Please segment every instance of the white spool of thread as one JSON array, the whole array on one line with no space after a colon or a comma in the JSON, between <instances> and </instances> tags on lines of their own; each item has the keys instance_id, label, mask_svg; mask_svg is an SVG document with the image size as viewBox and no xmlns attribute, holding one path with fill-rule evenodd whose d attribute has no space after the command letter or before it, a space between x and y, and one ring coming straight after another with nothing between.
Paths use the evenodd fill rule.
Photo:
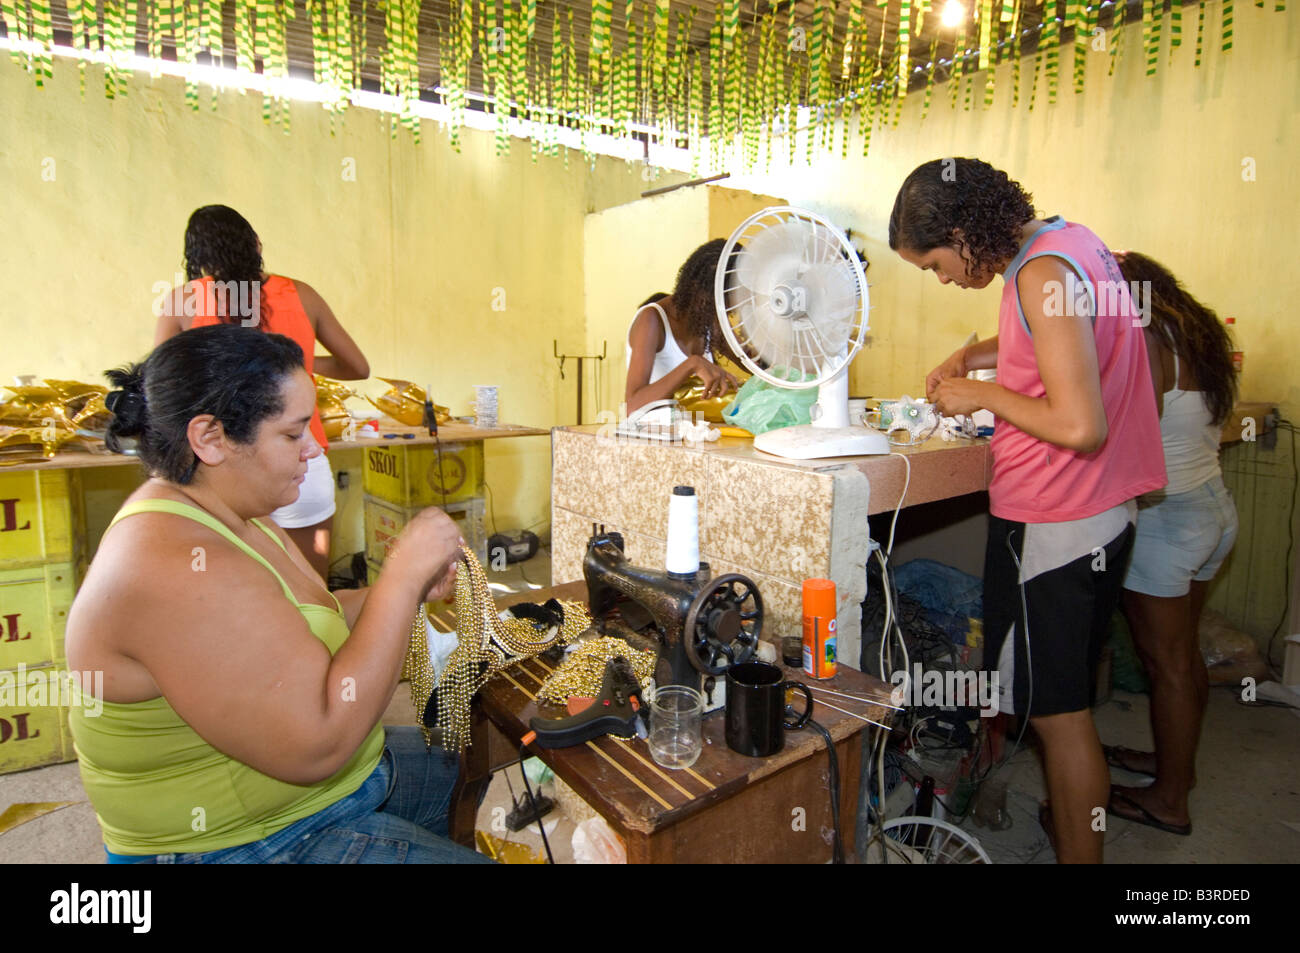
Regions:
<instances>
[{"instance_id":1,"label":"white spool of thread","mask_svg":"<svg viewBox=\"0 0 1300 953\"><path fill-rule=\"evenodd\" d=\"M698 573L700 565L699 552L699 532L698 499L692 486L675 486L670 499L667 541L666 569L670 573L693 576Z\"/></svg>"}]
</instances>

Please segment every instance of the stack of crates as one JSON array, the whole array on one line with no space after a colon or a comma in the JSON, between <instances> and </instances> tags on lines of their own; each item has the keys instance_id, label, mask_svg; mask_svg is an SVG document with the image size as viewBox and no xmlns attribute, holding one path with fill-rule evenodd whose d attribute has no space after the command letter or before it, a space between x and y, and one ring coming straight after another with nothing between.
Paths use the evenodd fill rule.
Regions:
<instances>
[{"instance_id":1,"label":"stack of crates","mask_svg":"<svg viewBox=\"0 0 1300 953\"><path fill-rule=\"evenodd\" d=\"M367 447L364 452L364 502L365 550L370 583L374 581L384 560L404 527L420 511L430 506L439 506L460 525L462 535L481 563L486 564L485 502L483 495L483 446L481 441L441 444L441 458L437 445L404 446L394 443Z\"/></svg>"},{"instance_id":2,"label":"stack of crates","mask_svg":"<svg viewBox=\"0 0 1300 953\"><path fill-rule=\"evenodd\" d=\"M67 669L64 640L68 612L85 570L85 524L80 474L75 470L49 469L0 473L0 774L76 759L69 727L67 706L50 702L67 702L66 690L56 693L51 686L67 684L60 676Z\"/></svg>"}]
</instances>

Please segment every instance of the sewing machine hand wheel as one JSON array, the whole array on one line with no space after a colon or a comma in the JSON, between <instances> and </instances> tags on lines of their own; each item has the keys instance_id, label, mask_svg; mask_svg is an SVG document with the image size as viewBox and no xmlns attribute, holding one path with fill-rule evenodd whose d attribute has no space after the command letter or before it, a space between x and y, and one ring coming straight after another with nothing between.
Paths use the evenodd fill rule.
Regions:
<instances>
[{"instance_id":1,"label":"sewing machine hand wheel","mask_svg":"<svg viewBox=\"0 0 1300 953\"><path fill-rule=\"evenodd\" d=\"M754 653L761 633L763 617L762 599L754 582L745 576L737 574L725 574L712 580L699 592L687 612L683 634L687 655L693 667L703 674L719 676L731 665L747 661Z\"/></svg>"}]
</instances>

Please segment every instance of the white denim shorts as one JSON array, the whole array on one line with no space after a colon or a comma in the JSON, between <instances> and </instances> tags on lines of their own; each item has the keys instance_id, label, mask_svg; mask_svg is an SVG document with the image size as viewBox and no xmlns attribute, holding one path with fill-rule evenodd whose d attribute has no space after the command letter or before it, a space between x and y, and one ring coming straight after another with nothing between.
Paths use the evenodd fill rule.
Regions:
<instances>
[{"instance_id":1,"label":"white denim shorts","mask_svg":"<svg viewBox=\"0 0 1300 953\"><path fill-rule=\"evenodd\" d=\"M321 454L308 460L308 469L297 500L293 503L275 510L270 516L275 523L286 530L313 526L332 516L336 510L333 474L326 453Z\"/></svg>"},{"instance_id":2,"label":"white denim shorts","mask_svg":"<svg viewBox=\"0 0 1300 953\"><path fill-rule=\"evenodd\" d=\"M1124 584L1126 589L1157 597L1174 598L1188 594L1191 581L1211 581L1234 546L1238 528L1238 518L1234 503L1220 476L1215 477L1192 491L1175 495L1151 494L1139 500L1136 540Z\"/></svg>"}]
</instances>

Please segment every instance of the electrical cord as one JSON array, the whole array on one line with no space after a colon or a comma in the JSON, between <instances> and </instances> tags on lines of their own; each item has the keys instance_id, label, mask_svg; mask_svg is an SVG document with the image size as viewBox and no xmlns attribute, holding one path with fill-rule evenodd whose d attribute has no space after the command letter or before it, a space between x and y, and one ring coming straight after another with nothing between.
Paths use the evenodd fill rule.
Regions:
<instances>
[{"instance_id":1,"label":"electrical cord","mask_svg":"<svg viewBox=\"0 0 1300 953\"><path fill-rule=\"evenodd\" d=\"M888 853L884 828L885 816L885 792L884 773L885 729L877 729L877 774L879 794L878 807L876 813L879 842L881 846L881 861L883 865L888 865Z\"/></svg>"},{"instance_id":2,"label":"electrical cord","mask_svg":"<svg viewBox=\"0 0 1300 953\"><path fill-rule=\"evenodd\" d=\"M537 810L537 803L532 793L523 762L528 758L526 747L522 744L519 749L520 753L520 767L530 807L536 814ZM544 826L542 817L538 814L537 821L549 864L554 865L554 860Z\"/></svg>"},{"instance_id":3,"label":"electrical cord","mask_svg":"<svg viewBox=\"0 0 1300 953\"><path fill-rule=\"evenodd\" d=\"M1288 522L1289 543L1283 563L1285 582L1286 599L1282 615L1270 638L1266 648L1265 661L1272 668L1272 653L1274 642L1290 615L1292 583L1291 564L1295 541L1295 523L1297 492L1300 488L1300 464L1297 464L1296 427L1290 420L1278 417L1277 430L1286 429L1291 435L1293 474L1293 487L1290 514Z\"/></svg>"},{"instance_id":4,"label":"electrical cord","mask_svg":"<svg viewBox=\"0 0 1300 953\"><path fill-rule=\"evenodd\" d=\"M899 457L905 463L906 469L906 474L904 487L894 514L891 524L890 537L886 555L891 556L894 541L894 537L898 516L901 511L910 483L911 468L910 467L910 461L906 455L896 452L891 452L890 455Z\"/></svg>"},{"instance_id":5,"label":"electrical cord","mask_svg":"<svg viewBox=\"0 0 1300 953\"><path fill-rule=\"evenodd\" d=\"M494 493L486 480L482 482L488 495L489 513L493 536L499 532L495 518ZM518 563L519 571L522 581L533 588L541 588L535 583L527 576L524 566L528 560ZM488 552L489 567L493 561L493 554Z\"/></svg>"},{"instance_id":6,"label":"electrical cord","mask_svg":"<svg viewBox=\"0 0 1300 953\"><path fill-rule=\"evenodd\" d=\"M830 798L833 832L833 848L832 855L834 864L845 864L841 837L839 796L840 786L838 759L833 739L827 729L816 721L810 718L804 726L820 734L826 743L828 753Z\"/></svg>"},{"instance_id":7,"label":"electrical cord","mask_svg":"<svg viewBox=\"0 0 1300 953\"><path fill-rule=\"evenodd\" d=\"M1024 714L1019 713L1022 720L1021 728L1011 754L1002 762L1003 766L1014 757L1023 738L1029 722L1029 714L1032 710L1033 684L1032 662L1026 592L1020 561L1011 542L1010 533L1006 540L1006 546L1011 555L1016 566L1022 606L1022 615L1028 685L1027 699ZM997 666L998 660L993 660L993 665ZM1014 683L1012 689L1012 697L1014 700Z\"/></svg>"}]
</instances>

